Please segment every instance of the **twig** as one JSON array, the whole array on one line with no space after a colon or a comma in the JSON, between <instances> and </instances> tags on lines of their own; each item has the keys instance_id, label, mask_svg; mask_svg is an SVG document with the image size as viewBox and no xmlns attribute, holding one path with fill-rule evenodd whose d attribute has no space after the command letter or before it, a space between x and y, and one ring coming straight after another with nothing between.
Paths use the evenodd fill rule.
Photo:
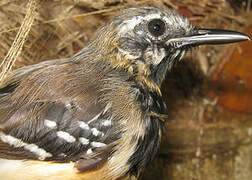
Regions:
<instances>
[{"instance_id":1,"label":"twig","mask_svg":"<svg viewBox=\"0 0 252 180\"><path fill-rule=\"evenodd\" d=\"M0 74L0 84L6 75L11 69L15 62L18 56L22 50L24 44L29 33L35 17L34 15L37 7L37 0L29 0L28 5L27 12L20 28L8 52L1 64L0 67L1 69L2 67L2 71Z\"/></svg>"},{"instance_id":2,"label":"twig","mask_svg":"<svg viewBox=\"0 0 252 180\"><path fill-rule=\"evenodd\" d=\"M250 10L251 4L251 0L248 0L247 3L246 11L249 12Z\"/></svg>"},{"instance_id":3,"label":"twig","mask_svg":"<svg viewBox=\"0 0 252 180\"><path fill-rule=\"evenodd\" d=\"M83 17L91 15L100 14L108 12L110 12L123 8L123 6L117 6L116 8L112 8L108 9L100 10L87 13L86 13L75 15L59 18L51 19L53 20L44 21L40 23L35 23L31 25L34 26L44 24L48 24L61 21L65 20L70 19L81 17ZM21 27L16 27L3 31L0 32L0 35L4 33L8 33L9 32L14 31L20 28Z\"/></svg>"}]
</instances>

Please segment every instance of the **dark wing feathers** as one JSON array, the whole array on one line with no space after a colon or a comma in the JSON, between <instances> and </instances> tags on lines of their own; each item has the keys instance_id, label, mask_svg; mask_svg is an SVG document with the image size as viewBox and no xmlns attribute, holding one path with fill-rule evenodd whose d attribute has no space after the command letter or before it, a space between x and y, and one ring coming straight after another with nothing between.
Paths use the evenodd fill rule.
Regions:
<instances>
[{"instance_id":1,"label":"dark wing feathers","mask_svg":"<svg viewBox=\"0 0 252 180\"><path fill-rule=\"evenodd\" d=\"M50 160L67 162L72 161L78 161L81 157L86 164L84 169L89 169L96 166L105 161L109 153L104 154L100 153L101 156L94 160L94 158L87 160L92 152L99 152L99 149L109 149L111 143L117 138L111 138L113 126L110 112L107 110L109 105L100 103L97 96L99 92L94 89L96 85L87 80L86 87L83 81L78 83L81 87L77 88L78 81L82 80L89 79L84 77L82 79L79 77L73 88L73 92L68 92L73 84L69 83L61 84L60 90L55 86L51 85L52 81L59 82L64 82L60 79L50 78L45 78L45 82L38 86L40 80L35 72L34 76L29 70L29 78L22 74L22 78L18 84L8 85L0 89L0 127L2 131L0 131L0 158L19 159L31 159ZM46 72L38 68L41 74L45 73L44 77L50 75L50 67ZM53 68L54 74L63 70ZM69 77L73 78L74 74L66 74L65 78ZM112 123L102 123L110 120ZM70 80L65 79L65 82L69 82ZM41 90L46 91L41 94Z\"/></svg>"}]
</instances>

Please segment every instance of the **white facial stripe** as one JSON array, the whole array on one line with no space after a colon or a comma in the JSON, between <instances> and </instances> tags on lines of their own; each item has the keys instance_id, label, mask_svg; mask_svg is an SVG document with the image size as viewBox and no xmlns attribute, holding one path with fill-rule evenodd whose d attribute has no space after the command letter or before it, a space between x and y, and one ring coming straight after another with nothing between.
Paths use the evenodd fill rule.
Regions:
<instances>
[{"instance_id":1,"label":"white facial stripe","mask_svg":"<svg viewBox=\"0 0 252 180\"><path fill-rule=\"evenodd\" d=\"M61 138L70 143L72 143L76 141L75 137L66 132L62 131L58 131L57 134L58 137Z\"/></svg>"},{"instance_id":2,"label":"white facial stripe","mask_svg":"<svg viewBox=\"0 0 252 180\"><path fill-rule=\"evenodd\" d=\"M119 51L123 54L124 54L125 57L133 60L134 59L135 59L139 58L141 54L137 54L135 55L129 54L131 53L127 51L120 48L118 48Z\"/></svg>"},{"instance_id":3,"label":"white facial stripe","mask_svg":"<svg viewBox=\"0 0 252 180\"><path fill-rule=\"evenodd\" d=\"M53 129L57 127L57 126L56 122L46 119L45 118L44 125L47 127Z\"/></svg>"},{"instance_id":4,"label":"white facial stripe","mask_svg":"<svg viewBox=\"0 0 252 180\"><path fill-rule=\"evenodd\" d=\"M34 144L30 144L26 143L19 139L9 135L3 134L5 133L0 132L0 139L4 142L16 148L18 148L22 147L27 150L37 155L39 160L44 160L45 158L52 157L52 154L51 154L47 152L43 149Z\"/></svg>"},{"instance_id":5,"label":"white facial stripe","mask_svg":"<svg viewBox=\"0 0 252 180\"><path fill-rule=\"evenodd\" d=\"M166 52L164 48L157 49L159 48L155 47L153 53L152 62L154 65L158 65L165 57L166 56Z\"/></svg>"}]
</instances>

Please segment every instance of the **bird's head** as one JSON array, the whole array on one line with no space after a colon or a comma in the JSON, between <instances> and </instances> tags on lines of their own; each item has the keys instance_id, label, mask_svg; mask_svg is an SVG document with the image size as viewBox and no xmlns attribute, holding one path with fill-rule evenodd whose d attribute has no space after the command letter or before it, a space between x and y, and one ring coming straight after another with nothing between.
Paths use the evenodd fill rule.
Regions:
<instances>
[{"instance_id":1,"label":"bird's head","mask_svg":"<svg viewBox=\"0 0 252 180\"><path fill-rule=\"evenodd\" d=\"M106 59L114 67L124 69L134 76L143 76L150 79L159 86L164 78L167 70L171 68L176 61L180 60L190 47L206 44L221 44L241 41L250 39L248 36L238 32L221 30L205 29L198 29L189 22L186 18L171 10L151 7L139 7L135 8L130 8L125 10L100 31L95 46L104 51L96 54L103 54L102 59Z\"/></svg>"}]
</instances>

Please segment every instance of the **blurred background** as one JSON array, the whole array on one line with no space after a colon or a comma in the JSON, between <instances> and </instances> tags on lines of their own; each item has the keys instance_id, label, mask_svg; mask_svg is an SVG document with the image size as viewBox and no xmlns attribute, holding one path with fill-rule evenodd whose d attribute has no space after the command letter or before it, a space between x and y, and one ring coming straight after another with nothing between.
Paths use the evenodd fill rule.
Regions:
<instances>
[{"instance_id":1,"label":"blurred background","mask_svg":"<svg viewBox=\"0 0 252 180\"><path fill-rule=\"evenodd\" d=\"M184 59L180 62L168 73L165 81L162 86L162 92L168 107L168 118L162 144L156 159L149 166L141 177L142 180L150 180L154 179L169 180L252 180L252 41L228 45L214 46L203 46L188 53ZM124 8L140 6L154 6L173 9L185 16L197 27L226 29L235 30L248 34L252 38L252 0L152 0L40 0L0 0L0 49L1 79L9 70L47 60L69 57L77 52L95 37L95 32Z\"/></svg>"}]
</instances>

